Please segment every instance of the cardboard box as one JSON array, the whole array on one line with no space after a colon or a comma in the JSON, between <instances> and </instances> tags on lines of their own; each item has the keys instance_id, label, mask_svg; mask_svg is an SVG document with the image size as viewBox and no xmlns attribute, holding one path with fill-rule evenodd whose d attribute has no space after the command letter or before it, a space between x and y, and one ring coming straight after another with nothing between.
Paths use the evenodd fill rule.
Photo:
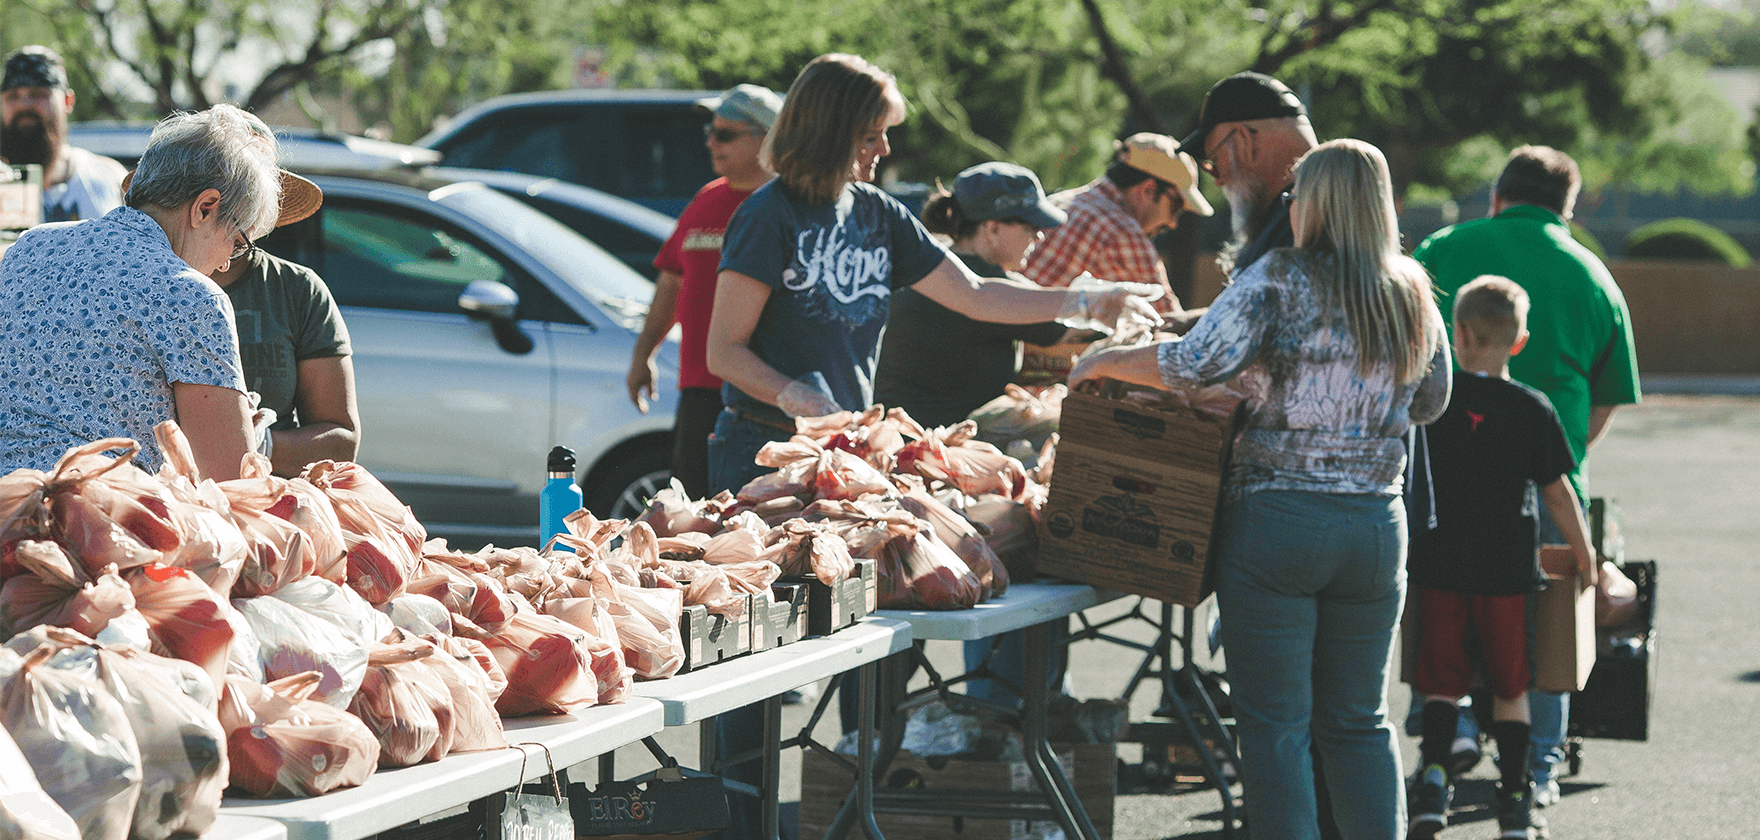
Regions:
<instances>
[{"instance_id":1,"label":"cardboard box","mask_svg":"<svg viewBox=\"0 0 1760 840\"><path fill-rule=\"evenodd\" d=\"M738 619L708 613L703 606L686 606L681 614L680 629L685 655L685 662L680 672L688 672L751 652L753 610L751 596L747 596L747 609Z\"/></svg>"},{"instance_id":2,"label":"cardboard box","mask_svg":"<svg viewBox=\"0 0 1760 840\"><path fill-rule=\"evenodd\" d=\"M577 838L593 837L602 840L622 840L626 838L689 840L726 828L730 822L727 798L721 777L688 768L670 767L628 781L604 783L594 790L583 783L569 784L567 795Z\"/></svg>"},{"instance_id":3,"label":"cardboard box","mask_svg":"<svg viewBox=\"0 0 1760 840\"><path fill-rule=\"evenodd\" d=\"M1156 393L1151 389L1108 383L1100 396L1071 392L1063 402L1057 458L1040 529L1038 572L1109 589L1155 598L1189 607L1198 605L1209 593L1206 576L1216 512L1232 429L1231 421L1170 403L1154 408L1112 397Z\"/></svg>"},{"instance_id":4,"label":"cardboard box","mask_svg":"<svg viewBox=\"0 0 1760 840\"><path fill-rule=\"evenodd\" d=\"M814 636L828 635L851 624L874 611L877 607L878 563L873 560L857 559L854 576L832 584L825 584L810 576L802 579L808 585L808 603L807 610L808 634Z\"/></svg>"},{"instance_id":5,"label":"cardboard box","mask_svg":"<svg viewBox=\"0 0 1760 840\"><path fill-rule=\"evenodd\" d=\"M753 597L752 636L751 651L758 652L800 640L805 634L808 622L809 587L803 583L779 582L772 587L768 597L760 596Z\"/></svg>"},{"instance_id":6,"label":"cardboard box","mask_svg":"<svg viewBox=\"0 0 1760 840\"><path fill-rule=\"evenodd\" d=\"M979 792L1035 790L1036 783L1024 762L973 761L956 758L918 758L901 752L877 783L877 787L910 788L934 792L966 791ZM1111 838L1116 790L1115 744L1053 744L1053 751L1101 839ZM957 838L961 840L1026 840L1044 836L1050 829L1062 833L1055 823L881 813L876 819L887 840L924 840L928 838ZM799 837L822 837L853 786L851 772L816 750L807 750L803 756Z\"/></svg>"},{"instance_id":7,"label":"cardboard box","mask_svg":"<svg viewBox=\"0 0 1760 840\"><path fill-rule=\"evenodd\" d=\"M1535 661L1531 665L1536 688L1548 692L1575 692L1584 687L1595 664L1597 641L1595 622L1595 588L1575 574L1575 562L1568 547L1544 545L1541 549L1541 564L1551 582L1546 590L1536 595L1533 624Z\"/></svg>"},{"instance_id":8,"label":"cardboard box","mask_svg":"<svg viewBox=\"0 0 1760 840\"><path fill-rule=\"evenodd\" d=\"M1575 575L1575 563L1568 548L1561 546L1543 546L1541 550L1541 565L1551 581L1547 589L1534 595L1532 660L1530 668L1536 690L1557 693L1578 691L1584 687L1595 664L1597 639L1594 617L1595 591ZM1416 598L1408 593L1400 638L1400 679L1411 684L1415 679L1420 627ZM1483 679L1476 677L1474 685L1485 685Z\"/></svg>"}]
</instances>

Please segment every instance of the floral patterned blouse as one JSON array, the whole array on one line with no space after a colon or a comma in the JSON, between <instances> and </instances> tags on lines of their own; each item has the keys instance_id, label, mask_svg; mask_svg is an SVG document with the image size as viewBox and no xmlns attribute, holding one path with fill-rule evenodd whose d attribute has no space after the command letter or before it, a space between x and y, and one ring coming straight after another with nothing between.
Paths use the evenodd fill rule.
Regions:
<instances>
[{"instance_id":1,"label":"floral patterned blouse","mask_svg":"<svg viewBox=\"0 0 1760 840\"><path fill-rule=\"evenodd\" d=\"M177 256L160 226L148 214L122 206L95 220L38 226L22 235L0 260L0 473L24 467L48 470L68 448L109 436L132 437L142 444L135 463L151 472L162 463L152 427L175 416L173 382L245 389L229 300L220 288Z\"/></svg>"},{"instance_id":2,"label":"floral patterned blouse","mask_svg":"<svg viewBox=\"0 0 1760 840\"><path fill-rule=\"evenodd\" d=\"M1260 490L1299 490L1330 493L1399 495L1406 456L1402 437L1413 424L1426 424L1441 415L1449 399L1451 361L1440 312L1431 303L1425 328L1437 346L1426 373L1414 383L1396 384L1391 365L1379 365L1369 377L1358 371L1358 352L1343 309L1329 301L1314 274L1330 270L1330 259L1294 249L1279 249L1264 256L1235 278L1185 338L1161 344L1157 356L1159 371L1168 388L1190 388L1233 379L1246 398L1247 414L1225 481L1225 497L1232 502Z\"/></svg>"}]
</instances>

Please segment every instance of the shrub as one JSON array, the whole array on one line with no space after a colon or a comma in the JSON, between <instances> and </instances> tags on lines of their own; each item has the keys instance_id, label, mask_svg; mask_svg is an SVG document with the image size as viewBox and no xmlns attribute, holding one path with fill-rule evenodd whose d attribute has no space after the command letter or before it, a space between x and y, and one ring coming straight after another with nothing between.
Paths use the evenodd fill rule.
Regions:
<instances>
[{"instance_id":1,"label":"shrub","mask_svg":"<svg viewBox=\"0 0 1760 840\"><path fill-rule=\"evenodd\" d=\"M1708 224L1694 219L1676 218L1651 223L1634 230L1625 241L1625 257L1640 258L1709 261L1718 262L1735 267L1747 267L1753 259L1742 246L1726 233Z\"/></svg>"}]
</instances>

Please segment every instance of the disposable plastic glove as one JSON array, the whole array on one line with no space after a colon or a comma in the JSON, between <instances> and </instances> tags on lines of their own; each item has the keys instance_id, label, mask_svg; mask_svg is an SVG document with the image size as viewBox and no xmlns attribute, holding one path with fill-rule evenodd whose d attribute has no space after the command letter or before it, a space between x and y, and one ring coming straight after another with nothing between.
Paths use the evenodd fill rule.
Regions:
<instances>
[{"instance_id":1,"label":"disposable plastic glove","mask_svg":"<svg viewBox=\"0 0 1760 840\"><path fill-rule=\"evenodd\" d=\"M815 372L789 383L778 395L777 406L790 417L821 417L843 410L827 392L822 374Z\"/></svg>"},{"instance_id":2,"label":"disposable plastic glove","mask_svg":"<svg viewBox=\"0 0 1760 840\"><path fill-rule=\"evenodd\" d=\"M272 425L277 422L277 414L272 408L257 408L252 417L253 428L252 432L253 450L267 458L272 458L273 448Z\"/></svg>"},{"instance_id":3,"label":"disposable plastic glove","mask_svg":"<svg viewBox=\"0 0 1760 840\"><path fill-rule=\"evenodd\" d=\"M1151 328L1161 323L1161 319L1149 302L1161 297L1163 290L1157 285L1106 281L1084 272L1072 281L1062 308L1055 321L1074 328L1096 330L1110 335L1122 329L1133 330L1138 325Z\"/></svg>"}]
</instances>

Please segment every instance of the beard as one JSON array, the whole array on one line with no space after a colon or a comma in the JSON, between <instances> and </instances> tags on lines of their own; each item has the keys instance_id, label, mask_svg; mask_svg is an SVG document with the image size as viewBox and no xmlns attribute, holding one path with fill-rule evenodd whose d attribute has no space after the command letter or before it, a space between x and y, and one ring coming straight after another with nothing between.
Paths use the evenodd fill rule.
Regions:
<instances>
[{"instance_id":1,"label":"beard","mask_svg":"<svg viewBox=\"0 0 1760 840\"><path fill-rule=\"evenodd\" d=\"M8 123L0 124L0 157L14 165L36 164L46 167L50 164L52 143L49 130L40 116L31 112L20 112Z\"/></svg>"},{"instance_id":2,"label":"beard","mask_svg":"<svg viewBox=\"0 0 1760 840\"><path fill-rule=\"evenodd\" d=\"M1218 264L1226 274L1233 274L1235 258L1263 232L1276 206L1276 195L1262 180L1241 176L1222 188L1229 205L1233 236L1218 255Z\"/></svg>"}]
</instances>

